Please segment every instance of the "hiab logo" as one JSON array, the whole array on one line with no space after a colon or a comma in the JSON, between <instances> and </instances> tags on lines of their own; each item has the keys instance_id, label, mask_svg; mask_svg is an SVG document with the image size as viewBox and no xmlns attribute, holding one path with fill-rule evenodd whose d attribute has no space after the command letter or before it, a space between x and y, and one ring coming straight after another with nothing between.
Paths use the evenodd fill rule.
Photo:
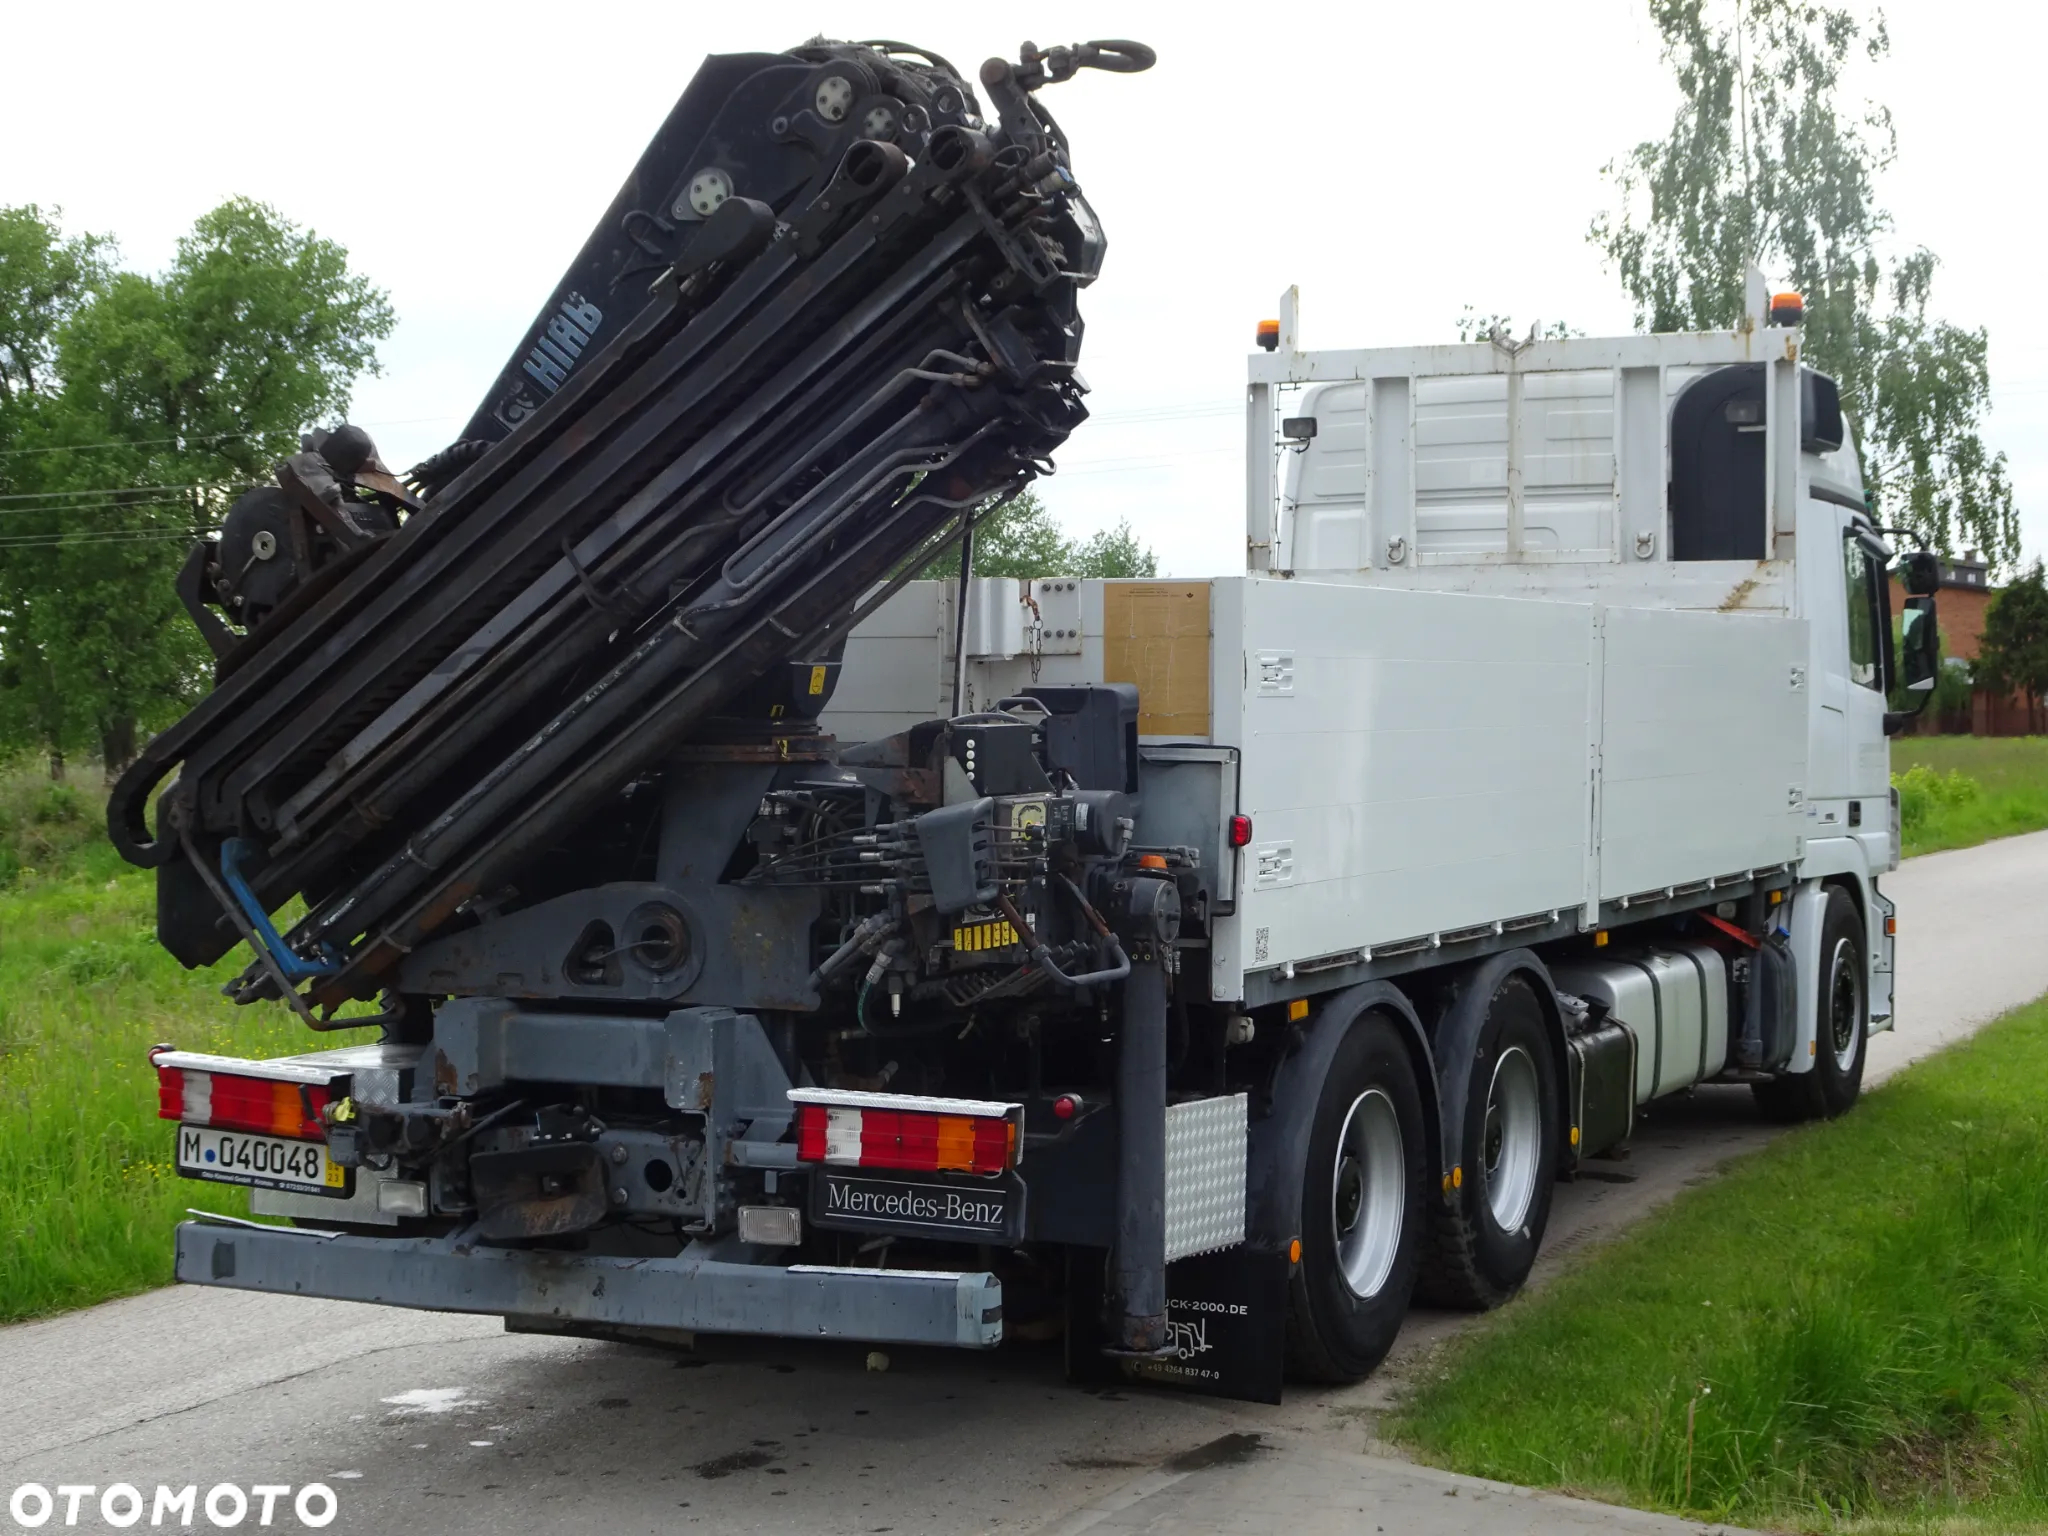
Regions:
<instances>
[{"instance_id":1,"label":"hiab logo","mask_svg":"<svg viewBox=\"0 0 2048 1536\"><path fill-rule=\"evenodd\" d=\"M602 308L572 290L537 331L532 345L522 363L522 371L542 392L538 398L526 383L517 384L501 401L495 413L501 423L511 429L538 410L540 402L563 386L583 352L590 346L605 318Z\"/></svg>"}]
</instances>

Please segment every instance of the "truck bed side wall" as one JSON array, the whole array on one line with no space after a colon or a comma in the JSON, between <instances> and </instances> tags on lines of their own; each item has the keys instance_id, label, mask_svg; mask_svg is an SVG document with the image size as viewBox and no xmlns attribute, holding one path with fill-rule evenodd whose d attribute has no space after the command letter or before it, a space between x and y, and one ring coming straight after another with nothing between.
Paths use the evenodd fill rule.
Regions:
<instances>
[{"instance_id":1,"label":"truck bed side wall","mask_svg":"<svg viewBox=\"0 0 2048 1536\"><path fill-rule=\"evenodd\" d=\"M1120 680L1187 693L1190 669L1207 656L1209 711L1141 719L1148 742L1189 741L1239 749L1237 809L1253 818L1254 840L1239 861L1236 911L1217 920L1210 986L1217 999L1244 997L1246 974L1558 911L1596 921L1600 904L1797 861L1803 853L1807 733L1806 622L1797 619L1254 577L1178 582L1060 583L977 582L969 623L970 701L977 708L1035 681ZM884 734L943 710L950 685L951 587L915 582L853 635L828 727L851 738ZM1187 632L1200 588L1207 587L1208 646ZM1207 727L1196 733L1157 730L1177 720Z\"/></svg>"}]
</instances>

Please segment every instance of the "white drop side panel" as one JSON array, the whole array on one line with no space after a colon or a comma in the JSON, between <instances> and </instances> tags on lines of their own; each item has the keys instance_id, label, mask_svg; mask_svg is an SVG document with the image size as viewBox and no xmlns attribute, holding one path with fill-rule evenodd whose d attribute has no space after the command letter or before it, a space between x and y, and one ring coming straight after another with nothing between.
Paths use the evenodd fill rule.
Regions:
<instances>
[{"instance_id":1,"label":"white drop side panel","mask_svg":"<svg viewBox=\"0 0 2048 1536\"><path fill-rule=\"evenodd\" d=\"M1215 665L1219 739L1242 746L1239 807L1253 819L1253 842L1242 861L1237 915L1219 921L1214 978L1225 997L1245 971L1317 959L1506 918L1575 907L1583 901L1590 806L1586 720L1593 636L1590 605L1255 578L1216 581Z\"/></svg>"},{"instance_id":2,"label":"white drop side panel","mask_svg":"<svg viewBox=\"0 0 2048 1536\"><path fill-rule=\"evenodd\" d=\"M1799 859L1803 852L1808 698L1806 625L1804 620L1612 607L1604 612L1603 719L1599 863L1601 899L1639 895Z\"/></svg>"},{"instance_id":3,"label":"white drop side panel","mask_svg":"<svg viewBox=\"0 0 2048 1536\"><path fill-rule=\"evenodd\" d=\"M853 631L847 643L836 690L819 723L843 741L858 742L883 738L916 722L948 715L952 682L949 668L951 611L945 584L935 581L910 582Z\"/></svg>"},{"instance_id":4,"label":"white drop side panel","mask_svg":"<svg viewBox=\"0 0 2048 1536\"><path fill-rule=\"evenodd\" d=\"M875 740L952 713L957 581L923 580L906 584L849 634L838 684L819 725L845 743ZM1061 684L1097 680L1102 676L1102 584L1069 578L1016 579L974 578L969 596L964 711L983 709L1034 684Z\"/></svg>"}]
</instances>

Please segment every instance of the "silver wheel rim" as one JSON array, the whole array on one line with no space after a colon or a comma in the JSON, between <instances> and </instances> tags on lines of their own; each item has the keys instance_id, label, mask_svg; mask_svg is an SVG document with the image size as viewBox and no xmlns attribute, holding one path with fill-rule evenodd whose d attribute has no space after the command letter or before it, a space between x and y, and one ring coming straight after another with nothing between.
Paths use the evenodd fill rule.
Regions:
<instances>
[{"instance_id":1,"label":"silver wheel rim","mask_svg":"<svg viewBox=\"0 0 2048 1536\"><path fill-rule=\"evenodd\" d=\"M1829 1044L1838 1069L1846 1073L1853 1068L1862 1037L1862 983L1853 940L1845 936L1837 942L1830 959L1828 1002Z\"/></svg>"},{"instance_id":2,"label":"silver wheel rim","mask_svg":"<svg viewBox=\"0 0 2048 1536\"><path fill-rule=\"evenodd\" d=\"M1383 1091L1373 1087L1358 1096L1349 1109L1338 1142L1332 1189L1332 1222L1340 1270L1348 1288L1361 1299L1371 1299L1384 1286L1398 1256L1405 1204L1404 1163L1401 1129L1394 1105Z\"/></svg>"},{"instance_id":3,"label":"silver wheel rim","mask_svg":"<svg viewBox=\"0 0 2048 1536\"><path fill-rule=\"evenodd\" d=\"M1497 1058L1488 1091L1482 1145L1487 1200L1494 1220L1503 1231L1513 1232L1523 1225L1537 1185L1541 1147L1541 1114L1539 1078L1532 1058L1522 1047L1510 1047Z\"/></svg>"}]
</instances>

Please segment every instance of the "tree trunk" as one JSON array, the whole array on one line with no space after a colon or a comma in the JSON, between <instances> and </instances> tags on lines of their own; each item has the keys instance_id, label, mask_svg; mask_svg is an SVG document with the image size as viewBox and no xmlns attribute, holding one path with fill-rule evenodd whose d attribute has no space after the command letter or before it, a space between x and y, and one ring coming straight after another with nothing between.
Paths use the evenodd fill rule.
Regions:
<instances>
[{"instance_id":1,"label":"tree trunk","mask_svg":"<svg viewBox=\"0 0 2048 1536\"><path fill-rule=\"evenodd\" d=\"M136 754L136 722L133 716L122 715L103 724L101 733L102 759L106 780L111 784L134 759Z\"/></svg>"},{"instance_id":2,"label":"tree trunk","mask_svg":"<svg viewBox=\"0 0 2048 1536\"><path fill-rule=\"evenodd\" d=\"M64 755L61 750L51 749L48 755L49 778L54 782L64 782L66 775L66 768Z\"/></svg>"}]
</instances>

